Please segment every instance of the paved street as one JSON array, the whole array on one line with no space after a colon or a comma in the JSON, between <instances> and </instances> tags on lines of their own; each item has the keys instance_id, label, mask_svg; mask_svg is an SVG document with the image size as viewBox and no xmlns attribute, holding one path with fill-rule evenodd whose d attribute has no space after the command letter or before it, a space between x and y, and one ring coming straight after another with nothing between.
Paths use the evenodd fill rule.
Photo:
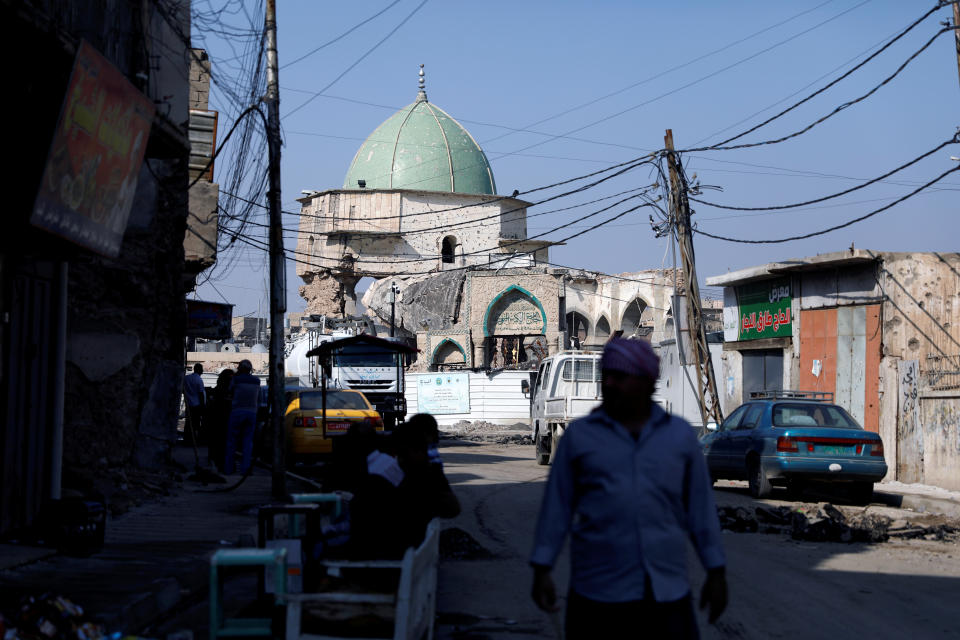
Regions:
<instances>
[{"instance_id":1,"label":"paved street","mask_svg":"<svg viewBox=\"0 0 960 640\"><path fill-rule=\"evenodd\" d=\"M784 535L724 532L731 597L729 609L715 627L700 619L703 638L917 637L922 638L960 637L955 619L956 595L960 590L960 544L927 540L900 540L877 544L796 542ZM438 637L452 640L553 637L555 621L536 610L529 597L531 573L526 564L538 507L548 468L535 465L531 446L457 442L441 448L447 474L463 505L462 515L444 525L462 529L492 556L486 559L443 560L440 567L438 606ZM719 505L755 505L744 489L735 485L714 490ZM874 505L867 509L895 518L917 518L913 512ZM564 553L556 573L559 590L566 590L568 557ZM693 584L698 588L703 576L691 551L690 564ZM791 503L770 500L762 502L773 505Z\"/></svg>"}]
</instances>

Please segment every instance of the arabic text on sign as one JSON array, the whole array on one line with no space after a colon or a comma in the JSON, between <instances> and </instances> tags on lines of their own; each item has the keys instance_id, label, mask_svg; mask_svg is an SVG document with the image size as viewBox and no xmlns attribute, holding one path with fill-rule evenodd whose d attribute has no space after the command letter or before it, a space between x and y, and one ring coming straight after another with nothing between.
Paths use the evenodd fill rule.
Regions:
<instances>
[{"instance_id":1,"label":"arabic text on sign","mask_svg":"<svg viewBox=\"0 0 960 640\"><path fill-rule=\"evenodd\" d=\"M741 317L741 331L746 332L751 329L755 329L757 333L761 333L768 328L772 328L774 333L778 332L779 328L790 323L790 308L774 313L769 311L763 312L751 312L749 315L745 314Z\"/></svg>"}]
</instances>

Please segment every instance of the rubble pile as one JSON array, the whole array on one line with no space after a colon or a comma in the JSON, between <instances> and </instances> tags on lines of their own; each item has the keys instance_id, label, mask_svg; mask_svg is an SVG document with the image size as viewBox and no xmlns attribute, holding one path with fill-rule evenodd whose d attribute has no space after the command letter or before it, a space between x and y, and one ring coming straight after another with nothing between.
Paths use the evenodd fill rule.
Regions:
<instances>
[{"instance_id":1,"label":"rubble pile","mask_svg":"<svg viewBox=\"0 0 960 640\"><path fill-rule=\"evenodd\" d=\"M0 614L0 636L5 640L71 640L118 639L122 637L121 633L108 634L102 625L93 622L83 608L63 596L47 593L38 597L28 596L21 598L16 609L4 607Z\"/></svg>"},{"instance_id":2,"label":"rubble pile","mask_svg":"<svg viewBox=\"0 0 960 640\"><path fill-rule=\"evenodd\" d=\"M940 522L925 525L906 521L893 521L888 517L859 510L853 513L845 513L830 503L814 505L785 506L777 507L759 506L754 508L726 506L718 508L721 528L736 532L756 532L789 535L793 540L878 543L894 538L904 539L953 540L960 539L960 524Z\"/></svg>"},{"instance_id":3,"label":"rubble pile","mask_svg":"<svg viewBox=\"0 0 960 640\"><path fill-rule=\"evenodd\" d=\"M528 425L521 423L510 425L500 425L482 421L474 421L462 420L452 425L442 428L440 436L443 439L452 439L499 444L531 445L533 442L530 434Z\"/></svg>"}]
</instances>

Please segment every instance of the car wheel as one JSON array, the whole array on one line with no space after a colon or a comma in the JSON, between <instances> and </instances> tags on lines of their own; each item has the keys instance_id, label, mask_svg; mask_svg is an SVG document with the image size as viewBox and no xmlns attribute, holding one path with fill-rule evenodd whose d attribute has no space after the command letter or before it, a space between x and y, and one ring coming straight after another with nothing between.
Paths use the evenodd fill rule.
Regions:
<instances>
[{"instance_id":1,"label":"car wheel","mask_svg":"<svg viewBox=\"0 0 960 640\"><path fill-rule=\"evenodd\" d=\"M545 465L549 464L551 456L550 450L545 452L544 439L538 431L535 435L535 456L538 465Z\"/></svg>"},{"instance_id":2,"label":"car wheel","mask_svg":"<svg viewBox=\"0 0 960 640\"><path fill-rule=\"evenodd\" d=\"M850 492L853 502L862 505L869 505L873 499L874 483L863 481L861 482L853 482Z\"/></svg>"},{"instance_id":3,"label":"car wheel","mask_svg":"<svg viewBox=\"0 0 960 640\"><path fill-rule=\"evenodd\" d=\"M750 463L749 482L749 488L751 496L755 498L765 498L769 496L773 490L769 480L766 475L759 460L755 460Z\"/></svg>"}]
</instances>

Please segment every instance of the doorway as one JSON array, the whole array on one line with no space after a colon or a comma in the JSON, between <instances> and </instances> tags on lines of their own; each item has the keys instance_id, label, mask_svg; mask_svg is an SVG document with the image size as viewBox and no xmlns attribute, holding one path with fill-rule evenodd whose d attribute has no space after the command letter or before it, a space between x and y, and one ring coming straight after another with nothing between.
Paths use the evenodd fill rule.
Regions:
<instances>
[{"instance_id":1,"label":"doorway","mask_svg":"<svg viewBox=\"0 0 960 640\"><path fill-rule=\"evenodd\" d=\"M770 349L768 350L751 350L741 351L742 359L743 401L748 401L752 392L778 391L783 389L783 349Z\"/></svg>"}]
</instances>

